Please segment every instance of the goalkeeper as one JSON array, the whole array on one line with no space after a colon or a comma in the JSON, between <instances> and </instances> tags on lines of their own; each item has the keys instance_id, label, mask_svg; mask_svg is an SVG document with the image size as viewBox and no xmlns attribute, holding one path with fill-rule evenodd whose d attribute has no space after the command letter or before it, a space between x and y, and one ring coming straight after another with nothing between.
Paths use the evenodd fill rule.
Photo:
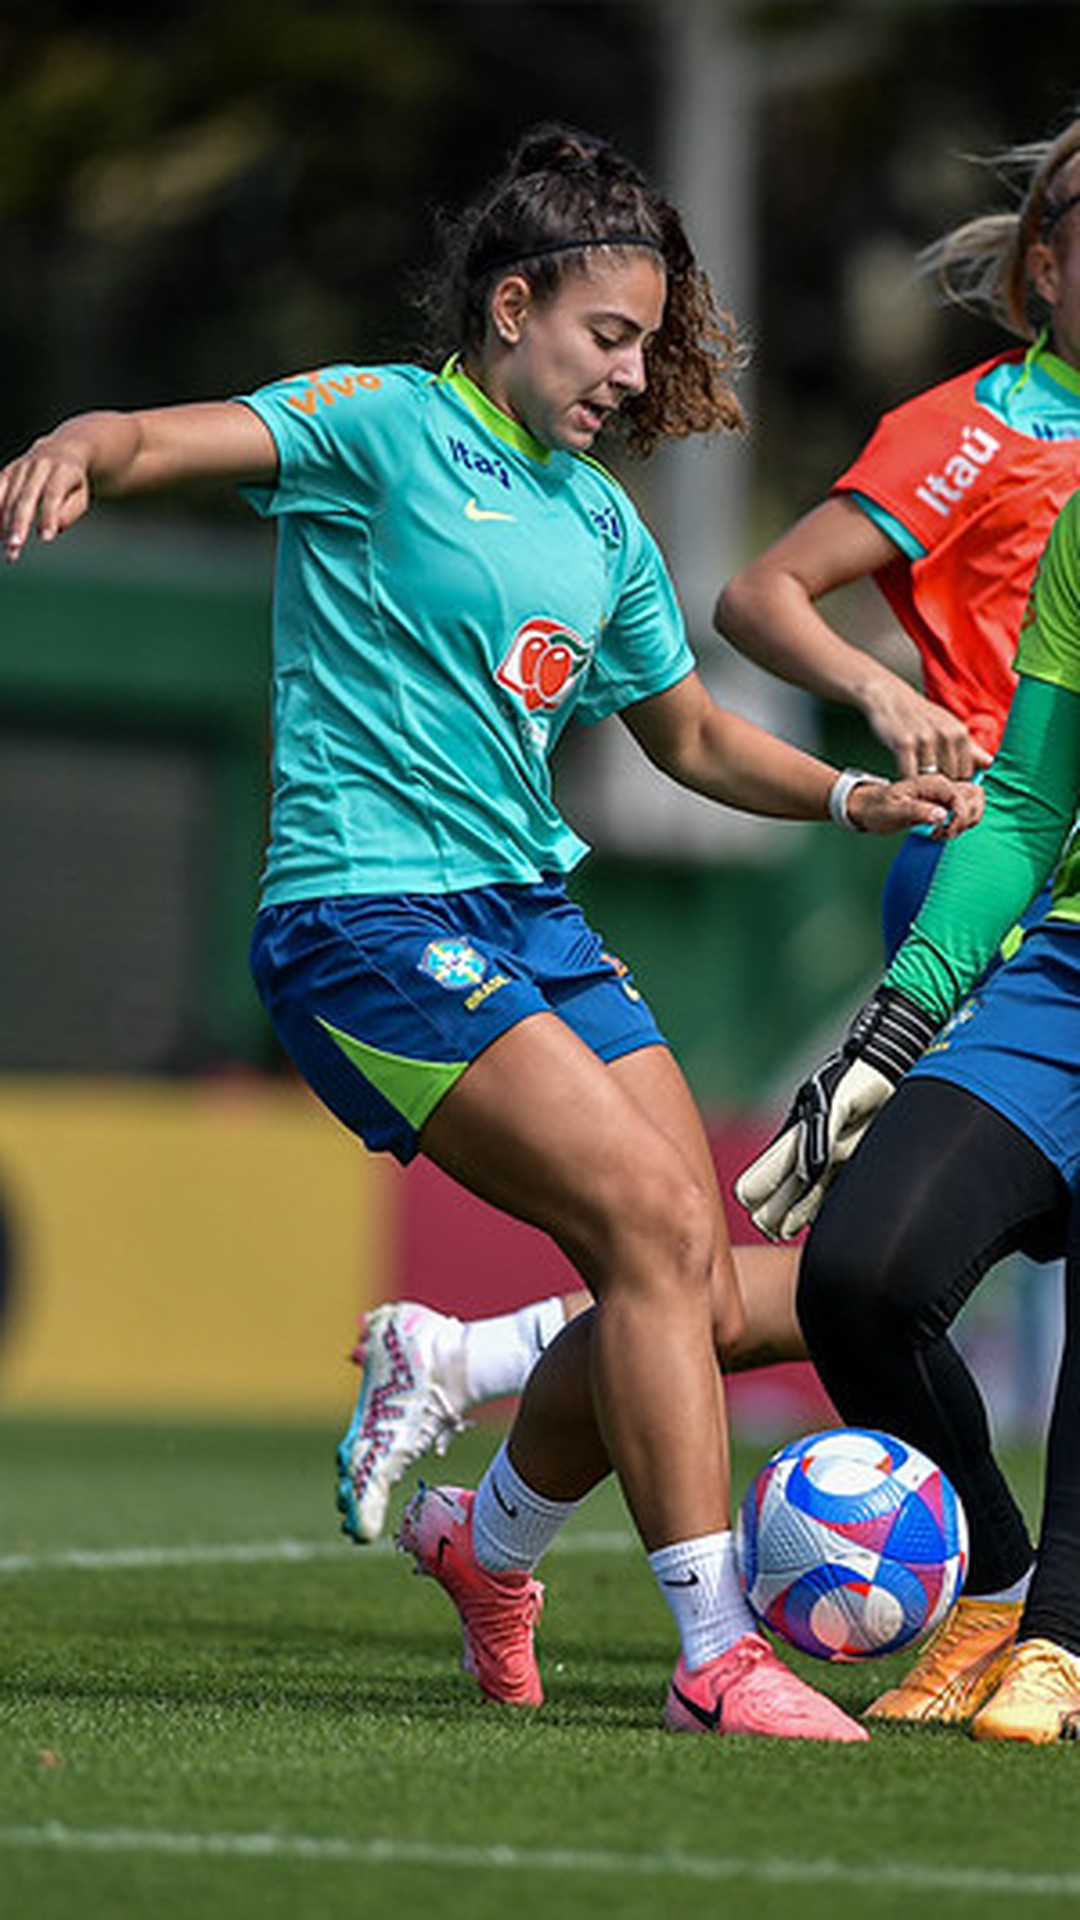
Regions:
<instances>
[{"instance_id":1,"label":"goalkeeper","mask_svg":"<svg viewBox=\"0 0 1080 1920\"><path fill-rule=\"evenodd\" d=\"M776 1140L742 1176L736 1191L764 1231L786 1240L822 1210L804 1249L798 1288L799 1320L823 1380L844 1420L889 1429L928 1452L954 1480L968 1514L973 1548L965 1594L904 1681L868 1710L877 1719L969 1721L975 1737L1040 1743L1080 1737L1080 1217L1072 1199L1080 1168L1080 849L1073 832L1080 795L1080 493L1074 493L1056 520L1028 602L1016 660L1019 681L1000 751L985 781L986 811L979 829L945 852L923 910L839 1050L804 1083ZM980 1390L948 1334L952 1321L993 1263L1016 1248L1045 1260L1067 1249L1065 1346L1051 1425L1039 1553L1035 1560L1025 1523L995 1460ZM1054 871L1051 904L1013 956L964 1001L1009 926Z\"/></svg>"}]
</instances>

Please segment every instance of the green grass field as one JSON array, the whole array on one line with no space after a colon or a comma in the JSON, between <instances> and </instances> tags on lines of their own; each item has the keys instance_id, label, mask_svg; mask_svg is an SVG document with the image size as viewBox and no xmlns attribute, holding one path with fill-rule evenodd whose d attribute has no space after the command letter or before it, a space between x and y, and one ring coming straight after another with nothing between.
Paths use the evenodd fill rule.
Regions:
<instances>
[{"instance_id":1,"label":"green grass field","mask_svg":"<svg viewBox=\"0 0 1080 1920\"><path fill-rule=\"evenodd\" d=\"M385 1546L360 1551L335 1536L331 1432L1 1421L0 1910L7 1920L174 1920L178 1916L311 1920L371 1914L443 1916L712 1915L899 1915L932 1901L935 1916L1075 1913L1080 1897L1078 1749L982 1749L960 1732L883 1730L857 1748L665 1736L657 1723L673 1656L673 1631L612 1491L594 1500L549 1559L541 1653L550 1700L538 1714L516 1715L485 1704L457 1666L456 1623L446 1598ZM814 1670L840 1700L857 1711L895 1669L878 1665ZM491 1428L458 1441L438 1477L471 1484L493 1444ZM760 1454L738 1459L740 1490Z\"/></svg>"}]
</instances>

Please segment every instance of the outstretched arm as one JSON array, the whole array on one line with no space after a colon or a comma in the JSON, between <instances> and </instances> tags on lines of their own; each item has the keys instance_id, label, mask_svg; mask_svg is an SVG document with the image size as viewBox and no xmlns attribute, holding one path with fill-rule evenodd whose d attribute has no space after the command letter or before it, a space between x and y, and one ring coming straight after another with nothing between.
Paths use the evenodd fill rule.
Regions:
<instances>
[{"instance_id":1,"label":"outstretched arm","mask_svg":"<svg viewBox=\"0 0 1080 1920\"><path fill-rule=\"evenodd\" d=\"M829 801L839 770L720 706L712 698L697 673L690 673L673 687L624 710L621 717L650 759L676 782L717 801L753 813L780 818L818 820L829 817ZM951 838L978 819L982 804L980 790L936 775L894 782L868 779L851 790L845 806L849 822L858 829L878 833L898 832L916 824L933 827L941 838Z\"/></svg>"},{"instance_id":2,"label":"outstretched arm","mask_svg":"<svg viewBox=\"0 0 1080 1920\"><path fill-rule=\"evenodd\" d=\"M860 711L876 737L893 753L902 777L931 766L965 780L990 757L973 742L963 722L862 649L845 640L818 610L817 601L833 590L872 575L899 557L900 549L849 495L834 496L810 512L732 578L718 598L714 624L739 650L769 672L829 700L847 704Z\"/></svg>"},{"instance_id":3,"label":"outstretched arm","mask_svg":"<svg viewBox=\"0 0 1080 1920\"><path fill-rule=\"evenodd\" d=\"M96 498L118 498L200 479L236 483L273 479L277 469L276 449L270 431L248 406L228 400L132 412L100 411L72 417L0 468L0 538L7 560L16 562L32 534L49 543L74 524Z\"/></svg>"}]
</instances>

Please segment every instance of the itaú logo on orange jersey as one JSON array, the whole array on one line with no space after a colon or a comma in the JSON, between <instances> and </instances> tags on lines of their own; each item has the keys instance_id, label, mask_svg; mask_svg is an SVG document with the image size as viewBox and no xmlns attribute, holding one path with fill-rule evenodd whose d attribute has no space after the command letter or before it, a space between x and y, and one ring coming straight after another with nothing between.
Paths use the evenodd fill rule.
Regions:
<instances>
[{"instance_id":1,"label":"ita\u00fa logo on orange jersey","mask_svg":"<svg viewBox=\"0 0 1080 1920\"><path fill-rule=\"evenodd\" d=\"M553 711L562 704L574 682L590 661L592 651L577 634L561 623L541 616L534 616L522 624L515 634L508 650L496 671L497 681L520 698L528 712Z\"/></svg>"}]
</instances>

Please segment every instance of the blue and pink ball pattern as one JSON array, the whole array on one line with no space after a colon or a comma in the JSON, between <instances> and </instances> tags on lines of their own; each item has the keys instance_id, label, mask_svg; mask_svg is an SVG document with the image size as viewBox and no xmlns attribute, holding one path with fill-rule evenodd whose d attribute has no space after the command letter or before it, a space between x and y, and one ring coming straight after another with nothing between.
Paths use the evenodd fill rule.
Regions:
<instances>
[{"instance_id":1,"label":"blue and pink ball pattern","mask_svg":"<svg viewBox=\"0 0 1080 1920\"><path fill-rule=\"evenodd\" d=\"M759 1623L794 1647L823 1660L851 1662L891 1654L920 1641L942 1620L962 1589L968 1554L967 1524L959 1497L946 1475L924 1454L894 1437L873 1429L843 1428L808 1435L780 1449L758 1473L743 1501L736 1526L736 1552L746 1597Z\"/></svg>"}]
</instances>

